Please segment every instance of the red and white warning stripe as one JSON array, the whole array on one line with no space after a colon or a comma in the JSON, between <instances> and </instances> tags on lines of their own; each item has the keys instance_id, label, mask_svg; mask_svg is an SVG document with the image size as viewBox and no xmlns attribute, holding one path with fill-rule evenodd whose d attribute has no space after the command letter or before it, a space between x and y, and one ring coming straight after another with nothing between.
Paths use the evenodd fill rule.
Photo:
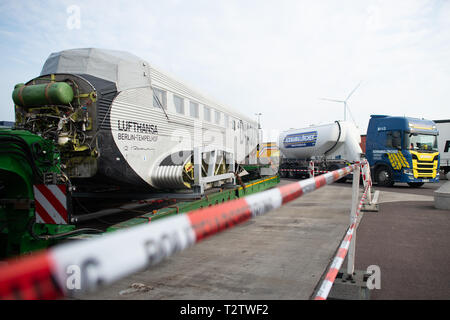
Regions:
<instances>
[{"instance_id":1,"label":"red and white warning stripe","mask_svg":"<svg viewBox=\"0 0 450 320\"><path fill-rule=\"evenodd\" d=\"M313 178L296 182L218 205L167 218L150 224L146 224L108 234L85 242L74 242L54 247L36 256L24 258L0 268L0 298L42 299L75 294L96 289L101 284L109 284L130 274L156 264L175 253L184 249L209 236L234 226L256 216L262 215L282 205L339 179L353 171L357 165L353 165ZM77 268L81 276L80 289L70 289L73 273Z\"/></svg>"},{"instance_id":2,"label":"red and white warning stripe","mask_svg":"<svg viewBox=\"0 0 450 320\"><path fill-rule=\"evenodd\" d=\"M308 169L281 169L278 171L284 171L301 172L310 172L310 170ZM315 175L317 173L327 173L332 171L318 170L314 170Z\"/></svg>"},{"instance_id":3,"label":"red and white warning stripe","mask_svg":"<svg viewBox=\"0 0 450 320\"><path fill-rule=\"evenodd\" d=\"M308 169L309 171L309 176L310 178L315 176L314 171L315 171L314 168L315 170L314 166L314 162L312 160L311 162L310 160Z\"/></svg>"},{"instance_id":4,"label":"red and white warning stripe","mask_svg":"<svg viewBox=\"0 0 450 320\"><path fill-rule=\"evenodd\" d=\"M356 216L347 231L346 235L341 243L336 255L331 264L330 268L327 273L316 295L315 300L326 300L338 273L348 252L351 241L357 225L357 220L360 213L369 189L367 185L363 194L356 211Z\"/></svg>"},{"instance_id":5,"label":"red and white warning stripe","mask_svg":"<svg viewBox=\"0 0 450 320\"><path fill-rule=\"evenodd\" d=\"M35 202L35 209L36 223L51 224L68 224L68 216L66 194L66 185L49 185L39 184L33 186Z\"/></svg>"},{"instance_id":6,"label":"red and white warning stripe","mask_svg":"<svg viewBox=\"0 0 450 320\"><path fill-rule=\"evenodd\" d=\"M371 174L370 170L370 166L367 159L366 159L362 162L361 163L361 172L363 179L364 186L366 187L367 183L368 184L370 188L372 185Z\"/></svg>"}]
</instances>

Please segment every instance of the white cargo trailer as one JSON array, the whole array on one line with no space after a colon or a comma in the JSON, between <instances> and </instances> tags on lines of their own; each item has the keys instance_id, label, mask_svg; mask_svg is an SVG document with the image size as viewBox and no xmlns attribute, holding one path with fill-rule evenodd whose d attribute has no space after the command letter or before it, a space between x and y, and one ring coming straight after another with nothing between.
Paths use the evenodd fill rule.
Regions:
<instances>
[{"instance_id":1,"label":"white cargo trailer","mask_svg":"<svg viewBox=\"0 0 450 320\"><path fill-rule=\"evenodd\" d=\"M309 162L313 160L315 168L319 171L330 171L343 167L349 162L360 161L362 152L360 145L361 139L359 131L352 122L335 121L334 123L298 129L293 129L285 131L280 134L278 143L281 154L281 158L280 171L282 176L309 176L308 170Z\"/></svg>"},{"instance_id":2,"label":"white cargo trailer","mask_svg":"<svg viewBox=\"0 0 450 320\"><path fill-rule=\"evenodd\" d=\"M433 120L436 124L436 126L439 132L438 139L438 148L440 155L440 169L444 171L445 174L450 172L450 119L448 120Z\"/></svg>"}]
</instances>

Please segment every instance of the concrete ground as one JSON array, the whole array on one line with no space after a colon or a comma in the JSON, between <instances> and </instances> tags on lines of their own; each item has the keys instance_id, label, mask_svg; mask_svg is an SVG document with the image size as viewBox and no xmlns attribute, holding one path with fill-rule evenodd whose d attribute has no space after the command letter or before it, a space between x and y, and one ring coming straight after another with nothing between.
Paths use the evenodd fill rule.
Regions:
<instances>
[{"instance_id":1,"label":"concrete ground","mask_svg":"<svg viewBox=\"0 0 450 320\"><path fill-rule=\"evenodd\" d=\"M173 299L309 299L323 274L327 268L348 227L351 202L351 183L329 185L304 196L262 217L258 217L239 226L212 237L183 252L177 254L156 267L130 276L100 291L83 297L85 299L148 299L152 300ZM357 268L365 268L371 264L379 264L382 271L384 289L372 296L379 299L382 291L390 291L388 283L391 270L403 270L408 272L403 262L414 263L410 256L395 260L386 256L384 245L392 246L390 238L382 238L394 234L409 237L408 232L390 233L391 223L387 226L382 222L385 217L393 217L390 205L399 206L396 210L402 210L406 203L416 206L410 201L418 201L422 204L430 204L432 192L425 189L417 193L409 188L382 190L380 213L367 213L362 220L358 234L357 253L356 258ZM407 247L415 243L408 239L397 240L398 244L404 243ZM447 225L443 224L439 232L442 237ZM377 228L387 228L384 232L374 230L374 222ZM283 179L280 185L294 181L289 179ZM396 227L401 229L405 225L401 223ZM392 277L397 277L398 273L392 273ZM395 295L385 297L397 299ZM395 257L395 249L390 253Z\"/></svg>"}]
</instances>

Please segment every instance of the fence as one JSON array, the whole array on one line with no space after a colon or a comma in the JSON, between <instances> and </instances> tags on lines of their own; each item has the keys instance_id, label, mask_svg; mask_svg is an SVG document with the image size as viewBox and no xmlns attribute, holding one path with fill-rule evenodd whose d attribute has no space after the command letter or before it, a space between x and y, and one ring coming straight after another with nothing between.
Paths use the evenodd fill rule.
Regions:
<instances>
[{"instance_id":1,"label":"fence","mask_svg":"<svg viewBox=\"0 0 450 320\"><path fill-rule=\"evenodd\" d=\"M359 217L364 203L367 197L369 203L373 202L371 194L372 183L369 165L367 161L362 162L360 167L357 167L353 173L352 196L352 207L350 217L350 225L343 240L340 245L337 252L325 277L314 299L317 300L326 300L338 273L344 261L347 254L349 255L347 261L347 275L352 276L354 272L355 256L356 232ZM360 201L359 199L359 191L360 173L361 169L364 186L364 191Z\"/></svg>"}]
</instances>

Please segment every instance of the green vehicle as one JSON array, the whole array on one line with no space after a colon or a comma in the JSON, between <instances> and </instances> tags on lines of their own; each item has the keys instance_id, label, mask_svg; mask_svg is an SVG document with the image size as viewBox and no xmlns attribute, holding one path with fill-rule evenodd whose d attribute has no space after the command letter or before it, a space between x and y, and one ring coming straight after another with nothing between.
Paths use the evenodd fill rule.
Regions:
<instances>
[{"instance_id":1,"label":"green vehicle","mask_svg":"<svg viewBox=\"0 0 450 320\"><path fill-rule=\"evenodd\" d=\"M60 176L59 163L59 155L55 148L53 141L45 140L39 136L23 130L5 129L0 129L0 250L0 256L7 256L36 249L42 248L48 245L48 238L41 237L42 234L55 234L73 230L74 226L36 224L33 186L52 182Z\"/></svg>"}]
</instances>

